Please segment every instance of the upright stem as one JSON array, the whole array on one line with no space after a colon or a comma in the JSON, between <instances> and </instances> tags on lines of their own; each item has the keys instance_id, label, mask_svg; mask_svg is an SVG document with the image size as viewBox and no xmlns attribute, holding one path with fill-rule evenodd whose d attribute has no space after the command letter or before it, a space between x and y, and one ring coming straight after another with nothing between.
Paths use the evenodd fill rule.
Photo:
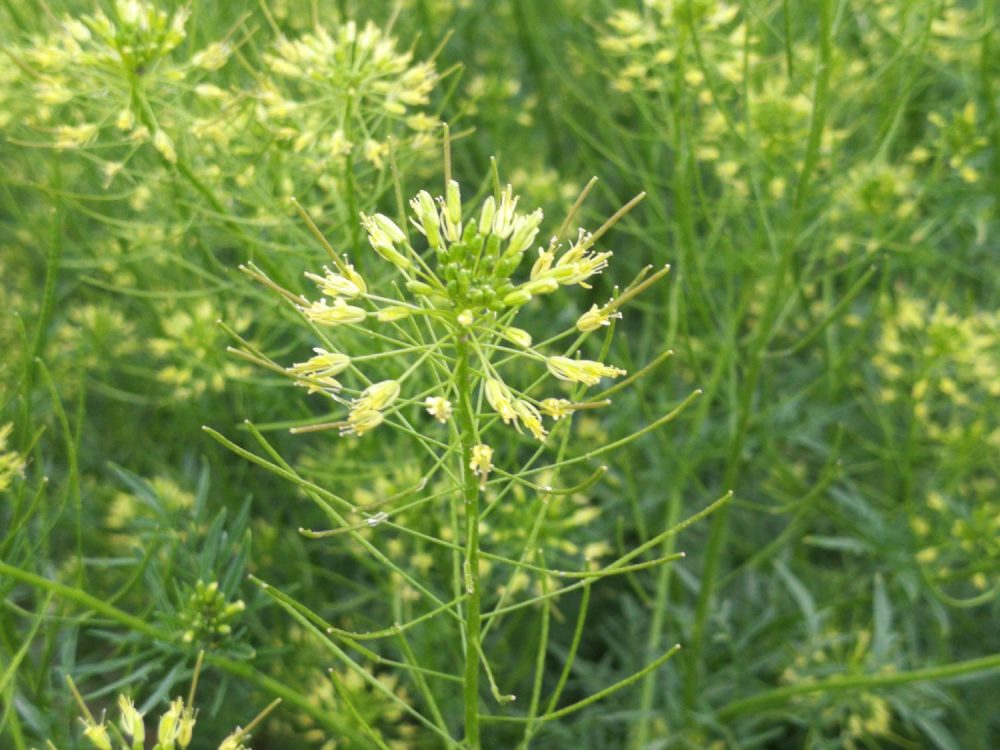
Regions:
<instances>
[{"instance_id":1,"label":"upright stem","mask_svg":"<svg viewBox=\"0 0 1000 750\"><path fill-rule=\"evenodd\" d=\"M481 600L479 570L479 497L480 489L478 479L469 464L476 438L475 420L472 403L472 386L469 364L471 350L465 334L457 336L457 358L456 379L459 401L457 413L460 433L464 507L466 524L466 547L463 567L464 581L468 597L465 603L465 658L464 681L465 738L467 750L478 750L480 746L479 719L479 645L481 630Z\"/></svg>"}]
</instances>

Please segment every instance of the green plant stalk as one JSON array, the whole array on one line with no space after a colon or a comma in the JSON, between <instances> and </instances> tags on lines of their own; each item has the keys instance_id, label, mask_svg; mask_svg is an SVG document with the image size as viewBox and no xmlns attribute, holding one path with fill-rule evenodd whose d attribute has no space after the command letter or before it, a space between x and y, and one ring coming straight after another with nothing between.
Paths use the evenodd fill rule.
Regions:
<instances>
[{"instance_id":1,"label":"green plant stalk","mask_svg":"<svg viewBox=\"0 0 1000 750\"><path fill-rule=\"evenodd\" d=\"M789 686L759 693L750 697L731 702L717 711L718 717L724 720L778 706L797 696L813 693L823 693L844 692L958 678L969 675L1000 670L1000 653L939 666L907 671L873 675L840 675L812 683Z\"/></svg>"},{"instance_id":2,"label":"green plant stalk","mask_svg":"<svg viewBox=\"0 0 1000 750\"><path fill-rule=\"evenodd\" d=\"M826 120L826 100L829 90L829 61L832 53L833 11L832 0L823 0L820 7L820 52L814 84L815 103L811 114L809 144L794 196L795 218L788 239L783 245L779 264L773 277L776 282L766 305L755 339L750 343L743 382L737 385L738 400L737 417L729 442L723 480L725 487L730 488L736 484L740 471L740 458L754 412L753 399L769 344L780 318L782 282L790 271L797 280L800 274L794 251L802 207L808 194L809 181L817 159ZM704 675L704 651L706 631L714 592L717 585L729 528L729 507L714 516L709 532L691 637L688 675L683 690L684 708L692 715ZM738 338L733 331L733 347L738 350ZM762 222L767 220L758 200ZM744 95L749 102L749 93L745 91Z\"/></svg>"},{"instance_id":3,"label":"green plant stalk","mask_svg":"<svg viewBox=\"0 0 1000 750\"><path fill-rule=\"evenodd\" d=\"M469 463L475 441L476 433L472 400L472 385L470 375L470 347L466 336L459 336L457 340L456 384L459 402L458 421L461 442L462 486L466 527L466 549L463 569L465 586L468 597L465 604L465 656L463 689L465 721L465 741L469 750L477 750L480 746L478 699L479 695L479 650L482 622L479 565L479 501L480 489L478 480Z\"/></svg>"}]
</instances>

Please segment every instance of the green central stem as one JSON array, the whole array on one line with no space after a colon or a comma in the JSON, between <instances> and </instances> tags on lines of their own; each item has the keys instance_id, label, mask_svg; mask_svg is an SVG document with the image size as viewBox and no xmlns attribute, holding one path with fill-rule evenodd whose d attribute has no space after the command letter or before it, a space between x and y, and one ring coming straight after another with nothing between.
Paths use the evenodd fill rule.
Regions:
<instances>
[{"instance_id":1,"label":"green central stem","mask_svg":"<svg viewBox=\"0 0 1000 750\"><path fill-rule=\"evenodd\" d=\"M479 643L481 635L481 599L479 569L480 546L479 542L480 490L478 478L469 465L476 439L475 418L472 403L472 385L470 373L470 348L467 336L472 334L460 334L457 338L457 356L456 379L459 401L457 412L461 446L464 509L466 524L466 545L463 575L467 595L465 613L465 658L464 681L465 738L467 750L478 750L480 746L479 715Z\"/></svg>"}]
</instances>

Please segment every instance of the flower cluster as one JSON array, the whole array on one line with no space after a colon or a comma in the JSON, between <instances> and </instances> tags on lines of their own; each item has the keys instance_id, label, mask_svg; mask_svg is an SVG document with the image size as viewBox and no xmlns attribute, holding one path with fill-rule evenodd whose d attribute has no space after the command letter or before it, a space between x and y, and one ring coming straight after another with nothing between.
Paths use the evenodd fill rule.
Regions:
<instances>
[{"instance_id":1,"label":"flower cluster","mask_svg":"<svg viewBox=\"0 0 1000 750\"><path fill-rule=\"evenodd\" d=\"M337 91L344 100L356 97L356 106L367 112L404 118L410 127L418 131L425 131L437 125L435 120L411 108L427 106L431 92L437 84L438 76L432 62L413 64L412 53L398 51L394 40L369 21L360 31L354 21L348 21L331 34L321 28L295 39L280 38L264 56L265 61L273 72L296 83L304 92L329 94ZM315 138L327 130L317 121L311 137ZM332 137L343 139L343 130L335 131ZM384 144L365 147L381 151Z\"/></svg>"},{"instance_id":2,"label":"flower cluster","mask_svg":"<svg viewBox=\"0 0 1000 750\"><path fill-rule=\"evenodd\" d=\"M109 725L103 717L99 722L87 712L82 719L84 736L95 750L143 750L146 746L146 731L143 714L138 711L130 698L120 695L118 701L120 717L117 726ZM158 721L153 750L185 750L191 745L197 720L197 709L192 705L186 705L183 698L179 697L172 701ZM245 730L238 727L218 745L218 750L250 750L243 742L249 737ZM49 741L49 750L55 750L55 746ZM113 742L112 735L119 739L118 743Z\"/></svg>"},{"instance_id":3,"label":"flower cluster","mask_svg":"<svg viewBox=\"0 0 1000 750\"><path fill-rule=\"evenodd\" d=\"M996 410L982 407L1000 397L1000 315L987 310L963 316L942 303L933 303L903 294L885 320L873 362L883 383L877 396L890 408L897 410L917 437L919 449L934 457L923 482L924 494L910 509L910 526L914 536L917 561L951 591L980 594L1000 585L979 563L1000 557L1000 505L995 501L998 485L992 456L1000 449L1000 422Z\"/></svg>"},{"instance_id":4,"label":"flower cluster","mask_svg":"<svg viewBox=\"0 0 1000 750\"><path fill-rule=\"evenodd\" d=\"M381 425L390 415L411 404L421 404L436 421L447 424L452 415L453 382L441 378L438 390L403 397L405 382L423 362L438 372L454 372L457 340L466 341L475 355L475 378L481 385L482 399L502 422L543 441L548 433L542 416L557 420L570 415L582 405L564 397L537 398L512 386L500 371L510 363L527 360L542 366L558 381L595 387L602 379L624 376L625 370L572 355L579 346L560 354L547 355L533 346L531 334L512 325L519 311L532 300L571 285L589 288L588 282L606 268L612 253L595 245L610 223L593 233L580 229L575 240L565 244L555 236L538 248L524 277L517 274L538 236L543 216L541 210L518 211L519 199L509 185L489 196L471 211L463 204L459 183L449 180L444 196L434 197L422 190L410 202L410 225L422 238L419 250L401 225L383 214L362 215L361 220L373 253L394 267L408 295L401 299L374 293L351 262L331 251L332 266L307 275L323 296L313 301L282 290L305 318L320 329L353 328L384 331L380 338L397 341L398 346L382 355L366 355L362 359L417 357L416 361L395 377L365 384L349 399L339 377L355 375L366 381L359 360L331 346L315 347L313 357L285 368L285 372L312 393L321 393L349 407L347 419L333 424L344 434L362 435ZM621 316L617 308L630 296L628 292L602 306L592 305L571 330L586 336ZM485 445L471 458L475 472L484 480L491 467L492 454ZM419 318L437 334L425 341L400 324ZM273 288L278 286L252 265L244 270Z\"/></svg>"},{"instance_id":5,"label":"flower cluster","mask_svg":"<svg viewBox=\"0 0 1000 750\"><path fill-rule=\"evenodd\" d=\"M995 449L1000 449L1000 422L995 411L980 408L1000 396L1000 314L981 310L969 316L961 316L943 303L934 304L904 294L897 303L895 314L888 317L882 331L874 363L883 378L884 386L880 395L884 401L910 404L922 434L934 442L944 445L959 445L971 439L981 441Z\"/></svg>"},{"instance_id":6,"label":"flower cluster","mask_svg":"<svg viewBox=\"0 0 1000 750\"><path fill-rule=\"evenodd\" d=\"M220 355L218 342L221 334L217 324L220 311L206 298L190 304L171 301L163 306L160 322L162 335L149 340L149 350L159 365L155 376L158 381L171 388L176 399L190 399L222 391L226 382L248 376L248 368L226 359ZM226 320L232 329L241 332L250 325L250 316L247 311L231 303L225 306Z\"/></svg>"},{"instance_id":7,"label":"flower cluster","mask_svg":"<svg viewBox=\"0 0 1000 750\"><path fill-rule=\"evenodd\" d=\"M871 630L861 630L856 635L828 628L794 646L796 650L791 662L781 673L781 681L788 686L810 684L850 670L865 670L868 674L887 673L897 668L874 648ZM831 738L837 746L852 750L877 744L877 739L891 735L895 716L894 706L882 696L867 690L860 690L850 700L833 702L821 693L803 696L796 699L800 711L813 713L816 733L824 738Z\"/></svg>"},{"instance_id":8,"label":"flower cluster","mask_svg":"<svg viewBox=\"0 0 1000 750\"><path fill-rule=\"evenodd\" d=\"M399 50L395 39L370 22L360 28L352 21L292 38L280 34L272 43L259 39L263 69L252 74L252 86L233 86L230 76L214 75L229 63L237 49L229 40L214 40L195 50L180 46L186 36L187 10L166 11L146 0L116 0L114 12L64 17L51 32L10 47L0 63L0 129L27 143L64 150L88 150L107 187L128 185L137 195L159 177L149 165L132 164L138 154L153 153L159 171L169 175L174 165L215 191L232 191L245 203L257 183L290 195L296 191L294 175L310 175L310 183L325 193L323 204L334 202L329 194L342 192L343 171L329 168L330 157L345 157L381 170L387 165L391 139L400 161L432 144L437 118L426 110L440 78L432 61L414 61L412 52ZM257 158L264 151L281 153L263 162ZM144 179L131 179L139 171Z\"/></svg>"}]
</instances>

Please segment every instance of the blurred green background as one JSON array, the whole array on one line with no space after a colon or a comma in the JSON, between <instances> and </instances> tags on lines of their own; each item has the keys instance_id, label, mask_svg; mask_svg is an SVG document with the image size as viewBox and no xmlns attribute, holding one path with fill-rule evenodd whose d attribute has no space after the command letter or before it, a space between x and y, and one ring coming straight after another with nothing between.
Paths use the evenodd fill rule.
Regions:
<instances>
[{"instance_id":1,"label":"blurred green background","mask_svg":"<svg viewBox=\"0 0 1000 750\"><path fill-rule=\"evenodd\" d=\"M304 476L358 502L397 491L418 477L406 440L288 436L286 424L313 414L302 392L228 354L224 324L282 362L302 356L310 344L282 305L235 270L248 259L295 292L326 258L288 202L296 195L333 243L369 274L380 273L363 246L356 213L395 207L394 168L403 197L441 183L440 121L452 130L452 171L466 186L486 185L493 155L503 177L556 227L590 176L600 178L579 220L592 228L641 190L649 195L606 239L616 258L588 297L531 308L528 315L567 325L647 265L672 264L670 277L636 302L620 323L610 360L633 372L669 347L670 362L576 426L580 446L601 445L652 421L697 387L705 394L676 421L615 455L605 482L547 515L541 538L565 556L621 554L733 489L733 503L669 542L686 560L597 585L567 701L631 675L677 641L685 650L664 668L537 736L533 748L991 748L1000 736L1000 500L1000 205L1000 37L995 3L957 0L768 2L550 0L359 2L22 3L0 2L0 407L0 747L84 747L63 675L72 674L93 707L129 691L152 712L187 685L197 645L221 657L201 678L201 737L220 738L284 689L285 705L257 731L253 747L378 748L343 707L341 689L390 748L436 747L395 705L347 670L330 680L327 654L244 579L248 571L299 598L340 626L367 630L392 623L391 581L351 544L312 544L297 532L326 522L293 488L216 444L199 428L207 424L240 441L249 417ZM514 693L532 666L534 633L515 620L494 641ZM496 523L498 544L516 545L526 522L513 500ZM553 617L554 644L570 641L576 604ZM412 699L405 676L371 667L391 693ZM92 605L80 591L150 624L147 632ZM98 6L130 53L101 40ZM365 60L346 52L354 44L377 50ZM388 545L420 566L420 550ZM552 681L565 651L551 647ZM510 747L499 729L488 746ZM196 583L218 582L217 597Z\"/></svg>"}]
</instances>

